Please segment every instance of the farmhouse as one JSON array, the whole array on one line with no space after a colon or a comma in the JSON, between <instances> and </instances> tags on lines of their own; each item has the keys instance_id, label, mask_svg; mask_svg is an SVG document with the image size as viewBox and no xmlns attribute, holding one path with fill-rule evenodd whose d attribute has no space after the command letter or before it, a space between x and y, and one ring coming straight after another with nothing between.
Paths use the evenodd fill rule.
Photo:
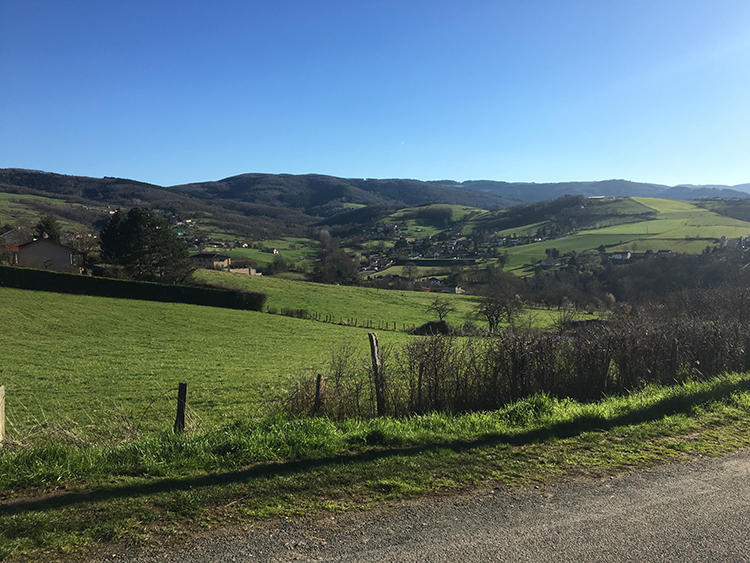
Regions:
<instances>
[{"instance_id":1,"label":"farmhouse","mask_svg":"<svg viewBox=\"0 0 750 563\"><path fill-rule=\"evenodd\" d=\"M229 256L213 253L201 253L191 256L191 259L196 266L200 268L218 270L226 270L230 268L231 264L231 259Z\"/></svg>"},{"instance_id":2,"label":"farmhouse","mask_svg":"<svg viewBox=\"0 0 750 563\"><path fill-rule=\"evenodd\" d=\"M74 265L73 257L75 250L68 247L45 238L40 238L33 241L22 244L14 245L14 257L12 262L23 267L51 270L59 272L78 272L79 268Z\"/></svg>"}]
</instances>

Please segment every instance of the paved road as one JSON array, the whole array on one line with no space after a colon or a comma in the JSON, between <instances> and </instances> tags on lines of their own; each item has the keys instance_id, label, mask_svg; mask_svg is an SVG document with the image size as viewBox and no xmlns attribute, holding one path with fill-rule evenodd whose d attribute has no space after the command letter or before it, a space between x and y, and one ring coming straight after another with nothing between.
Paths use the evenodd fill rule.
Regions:
<instances>
[{"instance_id":1,"label":"paved road","mask_svg":"<svg viewBox=\"0 0 750 563\"><path fill-rule=\"evenodd\" d=\"M578 480L530 491L484 490L471 497L404 503L376 514L351 514L301 521L285 521L243 531L235 530L196 540L180 550L159 550L148 553L109 555L107 561L197 563L285 561L437 563L504 562L648 562L652 561L705 562L750 561L750 452L745 451L723 458L676 464L605 480Z\"/></svg>"}]
</instances>

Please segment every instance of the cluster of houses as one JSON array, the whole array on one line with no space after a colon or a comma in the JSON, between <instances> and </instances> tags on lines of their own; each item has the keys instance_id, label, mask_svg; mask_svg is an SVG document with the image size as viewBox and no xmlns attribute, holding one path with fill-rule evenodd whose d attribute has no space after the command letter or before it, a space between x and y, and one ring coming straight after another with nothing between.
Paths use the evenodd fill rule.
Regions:
<instances>
[{"instance_id":1,"label":"cluster of houses","mask_svg":"<svg viewBox=\"0 0 750 563\"><path fill-rule=\"evenodd\" d=\"M488 242L476 243L471 237L467 238L428 236L409 241L402 239L384 255L371 255L367 265L362 268L362 272L374 272L381 271L393 264L393 258L416 260L466 259L471 260L496 257L499 247L527 244L535 240L525 237L514 238L506 237L499 237Z\"/></svg>"}]
</instances>

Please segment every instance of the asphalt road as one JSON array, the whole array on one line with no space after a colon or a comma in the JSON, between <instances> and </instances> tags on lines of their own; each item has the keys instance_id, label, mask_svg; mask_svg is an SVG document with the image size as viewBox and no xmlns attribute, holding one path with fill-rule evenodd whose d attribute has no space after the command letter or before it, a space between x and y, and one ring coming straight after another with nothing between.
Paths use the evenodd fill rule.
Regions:
<instances>
[{"instance_id":1,"label":"asphalt road","mask_svg":"<svg viewBox=\"0 0 750 563\"><path fill-rule=\"evenodd\" d=\"M745 451L722 458L673 464L605 480L577 479L544 488L522 491L504 489L483 490L470 497L402 503L379 512L323 516L317 519L275 522L244 530L223 531L195 540L179 549L161 548L149 552L108 554L104 560L134 563L199 563L280 561L468 563L473 562L619 562L632 561L717 562L750 561L750 451Z\"/></svg>"}]
</instances>

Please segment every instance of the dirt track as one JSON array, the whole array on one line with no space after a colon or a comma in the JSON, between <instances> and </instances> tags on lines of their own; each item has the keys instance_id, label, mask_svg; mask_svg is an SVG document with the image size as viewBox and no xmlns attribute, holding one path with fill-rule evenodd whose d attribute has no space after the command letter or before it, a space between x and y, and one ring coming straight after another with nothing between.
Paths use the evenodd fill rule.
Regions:
<instances>
[{"instance_id":1,"label":"dirt track","mask_svg":"<svg viewBox=\"0 0 750 563\"><path fill-rule=\"evenodd\" d=\"M750 450L722 458L675 464L605 480L574 480L550 487L528 491L484 490L469 498L431 500L401 504L378 513L336 515L309 520L279 522L244 531L226 531L198 540L178 550L159 550L148 553L110 554L105 560L133 563L171 562L190 563L262 561L421 562L467 562L510 561L535 562L676 561L685 562L750 561Z\"/></svg>"}]
</instances>

